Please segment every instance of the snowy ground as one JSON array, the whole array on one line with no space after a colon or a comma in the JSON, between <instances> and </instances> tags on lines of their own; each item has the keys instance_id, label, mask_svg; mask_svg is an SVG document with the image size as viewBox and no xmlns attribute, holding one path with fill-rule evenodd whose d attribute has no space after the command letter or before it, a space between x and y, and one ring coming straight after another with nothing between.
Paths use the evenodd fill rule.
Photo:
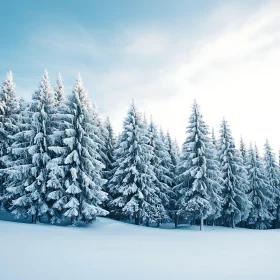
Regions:
<instances>
[{"instance_id":1,"label":"snowy ground","mask_svg":"<svg viewBox=\"0 0 280 280\"><path fill-rule=\"evenodd\" d=\"M219 227L205 227L205 232L199 232L198 227L183 227L176 229L161 229L141 227L123 223L100 217L94 224L87 227L69 227L53 226L42 224L36 225L4 221L0 221L0 280L48 280L52 279L69 280L83 280L87 279L110 280L141 280L194 279L237 280L280 279L279 261L280 243L280 230L257 231L245 229L231 229Z\"/></svg>"}]
</instances>

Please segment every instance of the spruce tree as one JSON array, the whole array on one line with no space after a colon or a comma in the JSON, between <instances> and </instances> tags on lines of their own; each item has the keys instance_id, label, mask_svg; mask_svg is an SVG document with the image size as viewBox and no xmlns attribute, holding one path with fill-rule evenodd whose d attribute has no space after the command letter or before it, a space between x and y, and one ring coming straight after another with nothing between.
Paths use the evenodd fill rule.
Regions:
<instances>
[{"instance_id":1,"label":"spruce tree","mask_svg":"<svg viewBox=\"0 0 280 280\"><path fill-rule=\"evenodd\" d=\"M64 87L61 75L59 72L58 75L55 88L54 91L54 102L55 106L58 106L61 102L65 100L65 94Z\"/></svg>"},{"instance_id":2,"label":"spruce tree","mask_svg":"<svg viewBox=\"0 0 280 280\"><path fill-rule=\"evenodd\" d=\"M103 210L100 206L107 196L107 194L101 190L105 182L101 177L102 168L105 168L101 162L101 157L98 152L99 148L97 139L98 131L95 121L91 105L85 89L80 75L78 75L74 88L66 103L65 110L60 116L61 120L64 124L60 129L65 133L62 139L61 146L54 146L50 148L56 155L55 162L58 166L57 171L62 179L62 185L58 184L58 195L56 196L56 190L48 196L55 201L54 207L59 213L63 210L63 215L70 218L73 225L78 221L82 221L88 223L94 220L97 215L106 215L107 211ZM97 136L93 139L92 134Z\"/></svg>"},{"instance_id":3,"label":"spruce tree","mask_svg":"<svg viewBox=\"0 0 280 280\"><path fill-rule=\"evenodd\" d=\"M115 218L121 219L128 218L133 218L138 226L141 220L145 221L147 225L151 222L157 222L161 217L160 213L162 202L158 196L159 190L155 183L156 177L153 168L150 163L152 152L151 146L148 144L149 140L141 116L133 102L131 105L123 125L123 130L117 148L114 153L115 161L115 166L114 173L109 182L110 193L113 199L110 204L111 210Z\"/></svg>"},{"instance_id":4,"label":"spruce tree","mask_svg":"<svg viewBox=\"0 0 280 280\"><path fill-rule=\"evenodd\" d=\"M263 167L259 158L257 151L252 148L251 144L248 152L247 163L247 167L249 183L249 188L248 197L252 204L252 207L250 212L248 221L251 226L256 229L264 229L269 228L274 217L271 214L269 210L274 207L273 200L273 193L270 186Z\"/></svg>"},{"instance_id":5,"label":"spruce tree","mask_svg":"<svg viewBox=\"0 0 280 280\"><path fill-rule=\"evenodd\" d=\"M27 185L25 189L30 200L30 204L28 206L28 214L31 215L34 222L40 221L41 217L48 213L47 196L48 163L51 159L51 154L48 148L52 143L51 138L53 130L53 118L55 111L54 112L55 105L53 92L50 83L47 70L45 70L42 80L37 91L33 95L30 110L32 115L31 128L29 132L31 136L31 144L28 151L32 157L32 165L30 169L30 174Z\"/></svg>"},{"instance_id":6,"label":"spruce tree","mask_svg":"<svg viewBox=\"0 0 280 280\"><path fill-rule=\"evenodd\" d=\"M151 164L153 168L156 178L155 183L159 191L158 194L162 202L161 213L163 221L164 220L168 219L168 215L167 211L169 208L170 201L173 194L172 187L174 183L170 169L171 169L171 159L169 154L163 141L163 137L159 135L158 129L156 125L153 120L151 120L148 128L149 136L149 142L148 142L152 149Z\"/></svg>"},{"instance_id":7,"label":"spruce tree","mask_svg":"<svg viewBox=\"0 0 280 280\"><path fill-rule=\"evenodd\" d=\"M13 77L12 72L8 72L5 81L2 85L0 89L0 157L7 155L8 148L11 144L11 136L18 132L19 132L18 122L19 118L19 104L17 98L16 99L15 85L13 81ZM0 196L4 191L3 187L6 179L6 175L2 173L0 181ZM0 170L6 167L5 159L4 161L3 158L0 161Z\"/></svg>"},{"instance_id":8,"label":"spruce tree","mask_svg":"<svg viewBox=\"0 0 280 280\"><path fill-rule=\"evenodd\" d=\"M11 141L7 150L7 154L1 158L5 163L5 168L3 171L5 175L5 180L4 184L5 192L1 198L2 204L6 210L12 212L16 218L24 218L28 217L27 209L30 202L30 198L26 194L25 188L27 185L30 174L30 170L32 163L32 158L28 151L30 145L31 137L30 131L31 127L31 113L29 109L29 103L22 99L20 101L20 112L17 125L20 131L10 137Z\"/></svg>"},{"instance_id":9,"label":"spruce tree","mask_svg":"<svg viewBox=\"0 0 280 280\"><path fill-rule=\"evenodd\" d=\"M223 119L220 129L220 136L218 150L219 157L223 181L222 183L223 189L222 195L223 199L222 212L222 216L224 224L233 228L234 228L236 224L247 219L249 214L250 208L250 203L246 194L248 190L247 173L242 163L242 158L238 150L235 146L234 140L232 136L230 128L226 120Z\"/></svg>"},{"instance_id":10,"label":"spruce tree","mask_svg":"<svg viewBox=\"0 0 280 280\"><path fill-rule=\"evenodd\" d=\"M215 213L217 210L217 206L220 207L220 195L221 187L217 178L219 172L218 167L213 158L212 146L210 144L209 132L208 127L205 123L198 104L194 102L191 115L189 119L189 125L187 129L187 137L183 145L182 153L179 161L178 168L177 184L175 189L180 195L178 202L178 215L183 215L190 220L199 219L200 223L200 228L202 231L204 220Z\"/></svg>"},{"instance_id":11,"label":"spruce tree","mask_svg":"<svg viewBox=\"0 0 280 280\"><path fill-rule=\"evenodd\" d=\"M264 146L264 166L269 185L271 187L268 187L272 190L273 196L273 201L275 206L271 211L274 217L274 228L276 228L278 223L280 219L280 177L279 166L277 165L275 156L268 140L266 140L266 142Z\"/></svg>"}]
</instances>

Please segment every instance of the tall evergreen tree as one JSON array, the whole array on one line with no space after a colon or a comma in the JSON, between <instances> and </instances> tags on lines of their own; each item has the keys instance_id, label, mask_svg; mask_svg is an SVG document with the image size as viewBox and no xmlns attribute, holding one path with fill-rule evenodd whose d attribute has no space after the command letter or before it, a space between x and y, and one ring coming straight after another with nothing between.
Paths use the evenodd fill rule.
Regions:
<instances>
[{"instance_id":1,"label":"tall evergreen tree","mask_svg":"<svg viewBox=\"0 0 280 280\"><path fill-rule=\"evenodd\" d=\"M277 165L275 156L268 140L266 140L266 142L264 146L264 166L266 173L266 174L271 191L272 189L273 197L273 201L275 206L271 211L274 217L274 228L276 228L278 223L280 219L280 177L279 166Z\"/></svg>"},{"instance_id":2,"label":"tall evergreen tree","mask_svg":"<svg viewBox=\"0 0 280 280\"><path fill-rule=\"evenodd\" d=\"M161 200L158 196L159 189L155 184L156 177L154 173L153 168L150 163L152 152L151 146L148 145L149 139L147 136L141 115L133 102L131 105L123 125L123 131L120 137L118 147L115 151L114 154L116 162L113 176L110 180L109 185L110 192L113 199L110 204L111 209L115 217L120 218L135 218L135 224L139 225L141 220L146 221L147 226L151 222L161 220Z\"/></svg>"},{"instance_id":3,"label":"tall evergreen tree","mask_svg":"<svg viewBox=\"0 0 280 280\"><path fill-rule=\"evenodd\" d=\"M66 126L61 128L64 133L62 140L61 146L54 146L50 148L57 156L55 160L59 168L56 169L62 181L62 186L58 183L58 189L49 194L49 197L55 201L54 207L59 213L63 210L63 215L70 218L73 225L78 221L82 221L87 223L93 221L97 215L106 215L107 211L103 210L100 206L107 196L107 194L101 190L105 182L101 177L101 172L104 167L101 161L101 157L98 152L99 148L97 139L98 131L90 103L80 75L78 75L74 88L66 103L65 110L60 116L61 120ZM92 135L97 135L94 139Z\"/></svg>"},{"instance_id":4,"label":"tall evergreen tree","mask_svg":"<svg viewBox=\"0 0 280 280\"><path fill-rule=\"evenodd\" d=\"M0 157L6 156L8 148L11 143L11 136L19 131L18 123L19 115L19 104L17 98L16 99L15 85L13 81L13 77L12 72L8 72L5 81L2 85L0 89ZM5 182L6 176L2 174L0 181L0 194L4 192L3 187ZM0 169L6 168L5 160L0 160Z\"/></svg>"},{"instance_id":5,"label":"tall evergreen tree","mask_svg":"<svg viewBox=\"0 0 280 280\"><path fill-rule=\"evenodd\" d=\"M177 185L175 189L180 195L178 202L178 215L184 215L191 220L196 219L200 219L200 228L202 231L203 225L203 221L217 211L217 207L220 203L220 198L219 194L221 189L217 176L219 172L218 167L213 158L213 153L211 149L208 126L204 122L200 109L196 102L193 103L191 115L189 119L189 125L187 131L188 135L184 143L182 152L178 166L178 170Z\"/></svg>"},{"instance_id":6,"label":"tall evergreen tree","mask_svg":"<svg viewBox=\"0 0 280 280\"><path fill-rule=\"evenodd\" d=\"M273 194L267 178L265 172L258 155L257 151L252 148L251 144L248 152L247 165L248 176L249 182L249 190L248 197L252 204L251 213L250 211L248 223L254 228L259 229L265 229L270 227L273 217L269 210L274 207L273 200Z\"/></svg>"},{"instance_id":7,"label":"tall evergreen tree","mask_svg":"<svg viewBox=\"0 0 280 280\"><path fill-rule=\"evenodd\" d=\"M37 221L48 212L47 197L47 188L48 170L47 166L51 158L51 154L48 148L52 143L51 141L51 137L53 130L52 124L55 104L54 101L54 95L50 83L47 70L45 70L42 80L37 91L33 95L30 109L32 116L31 128L29 132L31 136L31 144L28 151L32 157L32 164L30 170L30 175L25 189L30 200L30 204L28 206L28 214L32 216L32 220Z\"/></svg>"},{"instance_id":8,"label":"tall evergreen tree","mask_svg":"<svg viewBox=\"0 0 280 280\"><path fill-rule=\"evenodd\" d=\"M17 125L20 131L10 136L11 141L7 150L7 154L1 158L5 164L5 169L3 170L5 177L5 181L3 185L5 189L5 193L1 196L1 201L6 210L12 212L16 218L27 217L27 207L30 202L30 198L26 194L25 188L27 184L30 173L30 167L32 163L32 158L28 151L30 145L31 137L30 131L31 129L31 116L28 103L22 99L20 101L20 113Z\"/></svg>"},{"instance_id":9,"label":"tall evergreen tree","mask_svg":"<svg viewBox=\"0 0 280 280\"><path fill-rule=\"evenodd\" d=\"M246 192L248 191L248 185L246 169L243 167L241 155L235 146L234 140L232 136L230 128L226 120L223 119L220 130L219 149L219 157L221 169L223 180L223 191L222 195L223 199L223 208L222 215L225 225L230 226L234 228L236 224L241 221L245 221L248 217L250 209L250 203L247 196Z\"/></svg>"},{"instance_id":10,"label":"tall evergreen tree","mask_svg":"<svg viewBox=\"0 0 280 280\"><path fill-rule=\"evenodd\" d=\"M160 198L164 207L161 208L162 212L162 219L168 219L167 210L169 207L170 201L173 194L172 187L174 184L171 171L170 172L171 166L171 158L166 148L165 144L162 140L157 127L152 119L148 127L149 137L149 145L151 146L152 150L151 164L153 168L156 178L155 183L159 190L158 195Z\"/></svg>"}]
</instances>

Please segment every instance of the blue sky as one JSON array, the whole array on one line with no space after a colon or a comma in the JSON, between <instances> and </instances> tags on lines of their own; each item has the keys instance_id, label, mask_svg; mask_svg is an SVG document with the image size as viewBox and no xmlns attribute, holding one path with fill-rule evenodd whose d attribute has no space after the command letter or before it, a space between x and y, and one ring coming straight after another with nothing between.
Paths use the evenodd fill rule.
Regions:
<instances>
[{"instance_id":1,"label":"blue sky","mask_svg":"<svg viewBox=\"0 0 280 280\"><path fill-rule=\"evenodd\" d=\"M76 75L80 71L91 99L96 103L102 116L109 115L117 131L121 130L122 121L130 102L134 98L142 111L153 115L153 119L183 142L191 104L194 98L201 104L207 123L218 130L222 117L226 117L231 125L237 141L242 133L247 142L254 140L262 147L266 136L270 139L275 149L279 148L280 137L271 126L277 126L274 110L278 110L278 106L280 62L280 35L278 31L280 26L280 7L278 1L221 1L217 0L179 1L154 0L150 1L92 1L52 0L46 1L17 0L1 2L0 33L1 37L0 52L0 79L4 80L6 71L13 70L18 95L30 98L37 86L46 67L54 85L57 73L61 72L67 92L71 90Z\"/></svg>"}]
</instances>

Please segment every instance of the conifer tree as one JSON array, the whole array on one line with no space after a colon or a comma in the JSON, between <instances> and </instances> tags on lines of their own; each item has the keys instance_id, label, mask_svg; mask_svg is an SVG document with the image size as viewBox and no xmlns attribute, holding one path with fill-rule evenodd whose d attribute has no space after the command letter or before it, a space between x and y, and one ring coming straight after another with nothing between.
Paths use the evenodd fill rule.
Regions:
<instances>
[{"instance_id":1,"label":"conifer tree","mask_svg":"<svg viewBox=\"0 0 280 280\"><path fill-rule=\"evenodd\" d=\"M250 203L247 196L248 186L246 169L243 167L241 155L235 146L234 140L232 136L230 128L226 120L223 119L220 130L219 149L219 157L223 181L223 190L222 194L223 200L223 208L222 215L225 225L230 226L234 228L236 224L241 221L245 221L248 217L250 209Z\"/></svg>"},{"instance_id":2,"label":"conifer tree","mask_svg":"<svg viewBox=\"0 0 280 280\"><path fill-rule=\"evenodd\" d=\"M103 172L104 176L104 178L108 180L110 178L111 172L113 169L114 159L113 155L114 149L116 142L114 133L112 125L109 118L107 117L104 123L104 128L106 129L107 133L104 140L105 153L106 157L105 168Z\"/></svg>"},{"instance_id":3,"label":"conifer tree","mask_svg":"<svg viewBox=\"0 0 280 280\"><path fill-rule=\"evenodd\" d=\"M60 116L65 124L65 134L63 138L61 147L51 147L51 149L57 156L57 161L60 168L58 171L63 179L63 187L59 186L59 190L62 190L62 194L57 197L55 204L58 211L64 208L63 215L70 218L73 225L78 221L82 221L88 223L94 220L97 215L106 215L108 212L101 208L100 206L107 197L106 193L101 190L105 182L101 177L102 168L105 168L101 162L101 157L98 151L99 149L97 135L98 137L98 130L93 113L92 107L80 75L78 75L76 82L71 94L68 99L65 106L66 112ZM55 193L52 198L56 198Z\"/></svg>"},{"instance_id":4,"label":"conifer tree","mask_svg":"<svg viewBox=\"0 0 280 280\"><path fill-rule=\"evenodd\" d=\"M149 142L148 142L152 149L151 164L153 168L156 178L155 183L159 190L158 195L162 201L163 207L160 208L162 212L162 219L168 219L167 211L169 207L171 197L173 196L172 187L174 185L172 175L170 171L171 167L171 159L169 154L167 151L165 144L162 140L162 138L159 133L156 125L153 120L151 120L148 128L149 136Z\"/></svg>"},{"instance_id":5,"label":"conifer tree","mask_svg":"<svg viewBox=\"0 0 280 280\"><path fill-rule=\"evenodd\" d=\"M260 161L257 151L252 148L251 144L248 152L247 165L248 176L249 182L249 190L248 197L252 204L252 207L250 212L248 221L250 225L254 228L259 229L265 229L270 227L273 217L268 209L272 209L274 207L273 200L273 194L267 178L263 167Z\"/></svg>"},{"instance_id":6,"label":"conifer tree","mask_svg":"<svg viewBox=\"0 0 280 280\"><path fill-rule=\"evenodd\" d=\"M56 106L60 105L58 104L65 100L65 94L64 87L61 75L59 72L58 75L55 88L54 91L54 102L55 106Z\"/></svg>"},{"instance_id":7,"label":"conifer tree","mask_svg":"<svg viewBox=\"0 0 280 280\"><path fill-rule=\"evenodd\" d=\"M1 202L6 210L12 212L16 218L26 218L28 215L27 210L30 200L26 193L25 189L30 175L30 169L32 162L32 158L28 151L30 145L31 137L29 132L31 128L31 116L28 103L22 99L20 101L20 112L17 125L20 131L10 137L10 142L7 150L7 154L1 158L5 163L5 169L3 170L5 177L4 187L5 191L1 198Z\"/></svg>"},{"instance_id":8,"label":"conifer tree","mask_svg":"<svg viewBox=\"0 0 280 280\"><path fill-rule=\"evenodd\" d=\"M266 140L266 142L264 146L264 166L269 185L271 187L268 187L272 190L273 196L273 200L275 207L276 208L271 209L272 214L274 217L274 228L276 228L278 223L280 219L280 177L279 166L277 165L275 156L268 140Z\"/></svg>"},{"instance_id":9,"label":"conifer tree","mask_svg":"<svg viewBox=\"0 0 280 280\"><path fill-rule=\"evenodd\" d=\"M123 125L123 131L120 137L118 148L114 151L115 165L114 173L109 183L110 194L113 198L110 204L110 206L115 218L134 218L135 224L139 225L141 220L145 221L147 225L151 222L157 222L161 217L160 212L161 200L158 196L159 189L155 184L156 177L154 173L153 168L150 163L152 151L151 146L148 144L149 140L141 116L133 102L131 105Z\"/></svg>"},{"instance_id":10,"label":"conifer tree","mask_svg":"<svg viewBox=\"0 0 280 280\"><path fill-rule=\"evenodd\" d=\"M19 131L18 125L19 111L19 104L17 98L16 99L15 85L13 81L13 75L11 71L7 73L5 81L0 88L0 157L6 156L8 147L11 143L11 139L10 137ZM0 180L0 196L3 191L3 189L6 177L3 173ZM6 168L5 160L1 159L0 162L0 169Z\"/></svg>"},{"instance_id":11,"label":"conifer tree","mask_svg":"<svg viewBox=\"0 0 280 280\"><path fill-rule=\"evenodd\" d=\"M47 188L48 170L47 166L51 158L51 154L48 148L51 144L51 136L53 131L53 127L52 125L55 105L54 100L54 95L50 83L47 70L45 70L42 80L37 91L33 95L30 109L32 116L31 128L29 132L31 139L31 144L28 151L32 157L32 163L28 180L27 185L25 189L30 200L30 204L28 206L28 214L31 215L34 222L40 221L41 217L48 213L47 196Z\"/></svg>"},{"instance_id":12,"label":"conifer tree","mask_svg":"<svg viewBox=\"0 0 280 280\"><path fill-rule=\"evenodd\" d=\"M179 161L178 168L177 184L175 189L180 195L178 202L178 214L186 216L189 220L199 219L200 223L200 228L202 231L204 220L215 213L217 210L217 205L220 206L220 195L221 187L217 178L219 172L218 167L213 158L213 152L211 149L208 127L204 121L199 107L196 102L193 103L191 115L189 119L189 125L187 129L187 137L183 145L182 153Z\"/></svg>"},{"instance_id":13,"label":"conifer tree","mask_svg":"<svg viewBox=\"0 0 280 280\"><path fill-rule=\"evenodd\" d=\"M247 153L246 145L242 137L240 139L240 152L243 159L243 162L245 165Z\"/></svg>"}]
</instances>

